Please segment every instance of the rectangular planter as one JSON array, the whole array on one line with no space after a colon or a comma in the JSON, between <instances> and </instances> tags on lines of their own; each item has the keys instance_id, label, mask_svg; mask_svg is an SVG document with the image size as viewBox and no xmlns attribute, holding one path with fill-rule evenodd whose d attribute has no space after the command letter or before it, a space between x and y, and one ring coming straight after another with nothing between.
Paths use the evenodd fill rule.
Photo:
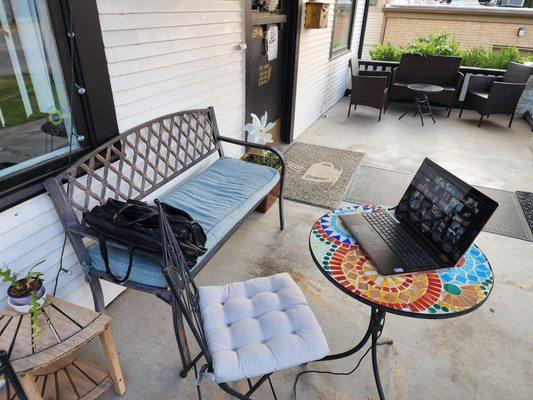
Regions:
<instances>
[{"instance_id":1,"label":"rectangular planter","mask_svg":"<svg viewBox=\"0 0 533 400\"><path fill-rule=\"evenodd\" d=\"M279 196L280 184L280 182L278 182L267 195L260 204L256 207L255 211L257 211L261 213L266 213L272 206L275 203Z\"/></svg>"},{"instance_id":2,"label":"rectangular planter","mask_svg":"<svg viewBox=\"0 0 533 400\"><path fill-rule=\"evenodd\" d=\"M279 196L280 187L280 183L278 182L267 195L260 204L256 207L255 211L262 213L266 213L272 206L275 203ZM247 153L241 157L241 160L249 162L248 158L250 154L258 154L256 153ZM280 172L280 168L278 168L278 172Z\"/></svg>"}]
</instances>

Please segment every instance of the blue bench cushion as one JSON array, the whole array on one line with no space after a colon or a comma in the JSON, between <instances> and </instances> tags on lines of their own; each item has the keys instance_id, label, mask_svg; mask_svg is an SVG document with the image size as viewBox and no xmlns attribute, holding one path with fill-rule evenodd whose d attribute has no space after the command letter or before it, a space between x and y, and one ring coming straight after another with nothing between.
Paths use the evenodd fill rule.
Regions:
<instances>
[{"instance_id":1,"label":"blue bench cushion","mask_svg":"<svg viewBox=\"0 0 533 400\"><path fill-rule=\"evenodd\" d=\"M227 157L222 157L205 169L177 186L172 192L161 198L161 201L183 210L190 214L197 222L201 224L207 236L207 241L206 245L209 251L263 198L269 193L279 180L279 174L275 169ZM168 287L156 261L143 256L135 256L130 279L134 282L157 287ZM127 251L115 248L109 248L110 267L115 274L121 276L125 273L128 265L128 258ZM98 244L96 243L88 247L93 267L101 271L105 271L105 267L101 258Z\"/></svg>"}]
</instances>

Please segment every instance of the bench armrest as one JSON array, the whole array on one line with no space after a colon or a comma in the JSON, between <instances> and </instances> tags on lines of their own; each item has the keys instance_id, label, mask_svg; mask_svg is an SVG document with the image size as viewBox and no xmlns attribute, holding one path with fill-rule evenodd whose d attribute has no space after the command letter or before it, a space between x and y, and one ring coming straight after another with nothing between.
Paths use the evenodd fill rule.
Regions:
<instances>
[{"instance_id":1,"label":"bench armrest","mask_svg":"<svg viewBox=\"0 0 533 400\"><path fill-rule=\"evenodd\" d=\"M236 139L222 136L218 136L218 140L229 143L245 147L249 147L263 150L268 151L272 153L279 159L281 166L281 179L284 179L285 173L285 160L283 154L278 150L266 145L255 143L248 142L241 140Z\"/></svg>"}]
</instances>

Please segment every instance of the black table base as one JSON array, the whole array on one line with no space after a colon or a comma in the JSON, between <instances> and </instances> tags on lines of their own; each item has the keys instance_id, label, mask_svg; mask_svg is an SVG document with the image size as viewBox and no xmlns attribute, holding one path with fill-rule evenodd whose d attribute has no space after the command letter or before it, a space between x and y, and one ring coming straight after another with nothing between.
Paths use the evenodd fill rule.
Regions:
<instances>
[{"instance_id":1,"label":"black table base","mask_svg":"<svg viewBox=\"0 0 533 400\"><path fill-rule=\"evenodd\" d=\"M369 340L371 340L371 352L373 371L377 389L380 400L384 400L385 397L380 378L377 357L377 346L384 345L392 345L393 341L389 339L382 341L378 341L383 329L385 321L386 312L373 306L371 309L371 314L369 324L364 336L354 347L346 351L340 353L329 355L318 361L327 361L341 359L352 355L362 349Z\"/></svg>"},{"instance_id":2,"label":"black table base","mask_svg":"<svg viewBox=\"0 0 533 400\"><path fill-rule=\"evenodd\" d=\"M417 108L413 116L414 118L418 114L421 120L421 125L424 126L424 118L422 117L429 115L435 124L436 121L432 113L432 111L427 94L419 94L415 100L415 104ZM400 121L410 110L406 110L399 118ZM425 107L425 112L423 111Z\"/></svg>"}]
</instances>

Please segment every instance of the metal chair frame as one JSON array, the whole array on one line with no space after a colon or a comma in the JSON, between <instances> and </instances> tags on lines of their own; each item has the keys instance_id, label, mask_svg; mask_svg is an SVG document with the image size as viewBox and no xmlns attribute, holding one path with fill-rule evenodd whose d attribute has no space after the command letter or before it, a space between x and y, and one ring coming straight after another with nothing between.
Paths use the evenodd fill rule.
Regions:
<instances>
[{"instance_id":1,"label":"metal chair frame","mask_svg":"<svg viewBox=\"0 0 533 400\"><path fill-rule=\"evenodd\" d=\"M160 202L156 200L160 215L161 242L162 242L164 263L162 271L166 278L173 296L173 300L180 309L183 316L200 348L200 352L185 368L180 376L185 377L190 368L194 370L195 378L198 379L197 363L203 358L207 361L201 369L200 374L204 371L213 372L212 359L208 347L200 307L198 289L190 272ZM219 387L227 393L238 399L248 399L264 383L268 381L275 400L277 400L277 396L270 378L271 374L265 374L253 385L251 380L247 379L249 390L243 394L230 387L228 383L218 383ZM202 399L200 386L198 383L197 390L198 399Z\"/></svg>"},{"instance_id":2,"label":"metal chair frame","mask_svg":"<svg viewBox=\"0 0 533 400\"><path fill-rule=\"evenodd\" d=\"M15 396L19 400L28 400L28 399L21 385L15 372L12 367L7 354L4 350L0 350L0 376L3 376L5 380L5 386L6 400L12 400ZM14 396L12 396L11 390L14 390Z\"/></svg>"}]
</instances>

